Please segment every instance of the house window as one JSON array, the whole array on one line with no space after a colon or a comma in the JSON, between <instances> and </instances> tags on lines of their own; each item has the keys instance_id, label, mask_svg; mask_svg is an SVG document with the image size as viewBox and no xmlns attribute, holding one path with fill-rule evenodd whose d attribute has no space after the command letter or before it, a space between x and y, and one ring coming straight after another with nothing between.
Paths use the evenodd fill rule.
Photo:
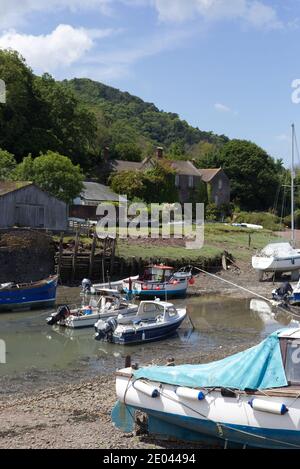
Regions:
<instances>
[{"instance_id":1,"label":"house window","mask_svg":"<svg viewBox=\"0 0 300 469\"><path fill-rule=\"evenodd\" d=\"M218 184L218 189L221 190L223 186L223 183L222 179L219 179Z\"/></svg>"},{"instance_id":2,"label":"house window","mask_svg":"<svg viewBox=\"0 0 300 469\"><path fill-rule=\"evenodd\" d=\"M189 188L193 188L194 187L194 183L193 176L189 176L188 184Z\"/></svg>"},{"instance_id":3,"label":"house window","mask_svg":"<svg viewBox=\"0 0 300 469\"><path fill-rule=\"evenodd\" d=\"M175 187L177 187L178 188L180 184L180 182L179 175L176 175L175 178Z\"/></svg>"}]
</instances>

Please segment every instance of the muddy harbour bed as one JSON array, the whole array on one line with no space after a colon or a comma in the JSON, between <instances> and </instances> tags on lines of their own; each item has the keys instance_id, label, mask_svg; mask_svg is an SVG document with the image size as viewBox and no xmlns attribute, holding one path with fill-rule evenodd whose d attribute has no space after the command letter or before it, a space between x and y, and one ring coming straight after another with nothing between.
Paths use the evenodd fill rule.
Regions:
<instances>
[{"instance_id":1,"label":"muddy harbour bed","mask_svg":"<svg viewBox=\"0 0 300 469\"><path fill-rule=\"evenodd\" d=\"M162 448L205 448L202 444L158 441L145 435L125 434L114 428L110 415L115 402L115 371L124 366L126 356L130 354L133 362L140 365L153 364L166 364L168 358L174 358L176 364L208 362L222 358L255 345L273 331L296 323L295 318L283 312L270 315L256 311L251 302L254 297L218 280L200 275L186 300L173 301L177 306L185 304L196 330L191 330L190 323L185 322L175 337L160 342L138 346L125 347L94 341L92 328L78 331L47 326L45 319L50 311L35 311L0 314L0 338L6 341L7 355L6 364L0 364L0 448L103 448L110 449L143 448L147 449ZM217 274L263 296L270 297L272 289L277 285L270 281L258 283L254 274L247 271L233 270ZM59 287L58 303L79 303L79 288Z\"/></svg>"}]
</instances>

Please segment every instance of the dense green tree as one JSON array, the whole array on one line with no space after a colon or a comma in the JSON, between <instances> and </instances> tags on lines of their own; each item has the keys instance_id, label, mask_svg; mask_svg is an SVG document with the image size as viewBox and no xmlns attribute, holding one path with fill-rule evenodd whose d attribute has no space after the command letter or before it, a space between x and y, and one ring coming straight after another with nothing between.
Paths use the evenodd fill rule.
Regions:
<instances>
[{"instance_id":1,"label":"dense green tree","mask_svg":"<svg viewBox=\"0 0 300 469\"><path fill-rule=\"evenodd\" d=\"M41 77L36 77L35 82L35 88L43 103L43 111L41 114L41 118L45 132L45 140L41 142L41 151L53 150L70 157L74 163L79 163L83 168L87 168L93 164L93 159L97 158L100 154L100 148L97 148L96 143L97 123L96 116L84 107L75 96L73 92L63 84L56 82L49 74L45 74Z\"/></svg>"},{"instance_id":2,"label":"dense green tree","mask_svg":"<svg viewBox=\"0 0 300 469\"><path fill-rule=\"evenodd\" d=\"M111 187L116 193L126 195L129 200L138 199L145 201L147 203L173 203L178 201L178 192L175 186L174 181L175 174L169 163L163 161L157 163L154 167L144 172L132 171L123 171L112 175L109 180L109 183Z\"/></svg>"},{"instance_id":3,"label":"dense green tree","mask_svg":"<svg viewBox=\"0 0 300 469\"><path fill-rule=\"evenodd\" d=\"M133 143L120 143L115 146L114 153L117 159L129 161L138 162L142 160L142 151L140 147L137 144Z\"/></svg>"},{"instance_id":4,"label":"dense green tree","mask_svg":"<svg viewBox=\"0 0 300 469\"><path fill-rule=\"evenodd\" d=\"M158 161L157 159L154 167L144 172L143 179L145 189L144 194L144 200L148 203L173 203L178 202L178 190L175 185L175 172L167 160Z\"/></svg>"},{"instance_id":5,"label":"dense green tree","mask_svg":"<svg viewBox=\"0 0 300 469\"><path fill-rule=\"evenodd\" d=\"M0 180L4 181L6 180L10 180L13 176L14 171L16 167L16 161L13 155L10 153L0 148Z\"/></svg>"},{"instance_id":6,"label":"dense green tree","mask_svg":"<svg viewBox=\"0 0 300 469\"><path fill-rule=\"evenodd\" d=\"M230 180L231 186L231 195L232 199L241 209L248 210L264 210L274 207L276 193L281 183L281 175L283 170L281 161L275 162L262 148L251 142L244 140L232 140L224 145L217 153L212 153L210 162L207 167L222 167Z\"/></svg>"},{"instance_id":7,"label":"dense green tree","mask_svg":"<svg viewBox=\"0 0 300 469\"><path fill-rule=\"evenodd\" d=\"M142 174L136 171L123 171L118 173L112 174L109 179L109 183L112 190L119 194L123 195L127 195L128 200L132 200L136 198L144 200L144 195L145 189Z\"/></svg>"},{"instance_id":8,"label":"dense green tree","mask_svg":"<svg viewBox=\"0 0 300 469\"><path fill-rule=\"evenodd\" d=\"M26 64L23 58L16 52L12 51L0 50L0 76L6 85L6 103L0 106L0 147L4 148L16 156L16 160L20 161L22 157L30 152L35 150L39 139L41 123L39 117L42 107L42 103L39 97L35 94L34 87L34 82L35 78L31 70Z\"/></svg>"},{"instance_id":9,"label":"dense green tree","mask_svg":"<svg viewBox=\"0 0 300 469\"><path fill-rule=\"evenodd\" d=\"M60 199L70 204L80 193L83 187L83 175L79 165L74 165L71 160L67 157L54 152L48 151L47 153L34 159L30 155L24 158L22 162L17 167L15 171L15 179L20 180L31 181L35 183L40 187Z\"/></svg>"}]
</instances>

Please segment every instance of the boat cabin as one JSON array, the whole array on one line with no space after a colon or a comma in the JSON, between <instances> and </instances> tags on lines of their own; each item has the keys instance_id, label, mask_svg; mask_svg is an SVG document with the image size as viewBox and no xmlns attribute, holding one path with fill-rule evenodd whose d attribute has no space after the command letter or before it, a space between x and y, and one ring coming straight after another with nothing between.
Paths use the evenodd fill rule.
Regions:
<instances>
[{"instance_id":1,"label":"boat cabin","mask_svg":"<svg viewBox=\"0 0 300 469\"><path fill-rule=\"evenodd\" d=\"M168 281L172 276L174 272L174 268L172 267L167 266L163 265L149 265L151 266L147 266L145 270L143 275L140 280L144 281L148 281L161 282Z\"/></svg>"},{"instance_id":2,"label":"boat cabin","mask_svg":"<svg viewBox=\"0 0 300 469\"><path fill-rule=\"evenodd\" d=\"M118 318L118 323L122 324L139 321L155 321L159 319L162 321L168 321L174 319L178 317L178 313L176 309L172 303L163 302L156 300L154 301L142 301L139 306L138 310L135 316L131 317L123 318Z\"/></svg>"}]
</instances>

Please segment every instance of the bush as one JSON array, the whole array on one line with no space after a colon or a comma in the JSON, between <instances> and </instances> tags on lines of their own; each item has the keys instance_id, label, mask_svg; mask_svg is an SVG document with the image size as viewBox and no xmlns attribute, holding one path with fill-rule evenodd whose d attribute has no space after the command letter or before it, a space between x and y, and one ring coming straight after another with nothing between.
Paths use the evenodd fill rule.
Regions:
<instances>
[{"instance_id":1,"label":"bush","mask_svg":"<svg viewBox=\"0 0 300 469\"><path fill-rule=\"evenodd\" d=\"M244 212L242 211L233 215L233 222L238 223L246 223L253 224L262 225L264 229L268 229L274 231L282 230L284 227L281 221L280 217L268 212Z\"/></svg>"},{"instance_id":2,"label":"bush","mask_svg":"<svg viewBox=\"0 0 300 469\"><path fill-rule=\"evenodd\" d=\"M299 209L294 212L295 226L295 228L300 229L300 209ZM290 228L291 228L291 215L287 216L286 216L283 221L284 221L284 224Z\"/></svg>"}]
</instances>

